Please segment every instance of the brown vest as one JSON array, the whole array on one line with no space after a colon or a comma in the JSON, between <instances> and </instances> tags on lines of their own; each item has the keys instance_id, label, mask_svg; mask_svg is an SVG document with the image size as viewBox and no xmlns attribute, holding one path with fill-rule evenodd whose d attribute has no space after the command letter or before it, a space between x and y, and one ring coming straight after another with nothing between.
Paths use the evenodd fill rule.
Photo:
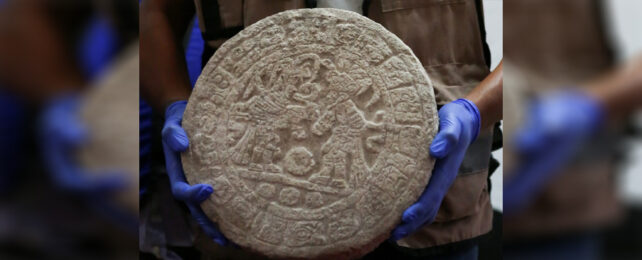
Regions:
<instances>
[{"instance_id":1,"label":"brown vest","mask_svg":"<svg viewBox=\"0 0 642 260\"><path fill-rule=\"evenodd\" d=\"M562 86L571 86L593 78L613 66L613 56L603 29L599 3L594 0L505 0L504 5L504 50L506 62L506 71L518 70L523 74L518 81L530 94ZM504 238L543 236L568 232L581 231L588 228L598 228L614 221L620 214L615 192L612 173L614 169L612 154L608 154L609 145L616 141L606 137L596 138L589 147L585 147L574 163L561 171L547 186L534 202L524 211L515 216L504 216ZM505 176L507 183L511 176ZM509 156L505 149L505 158Z\"/></svg>"},{"instance_id":2,"label":"brown vest","mask_svg":"<svg viewBox=\"0 0 642 260\"><path fill-rule=\"evenodd\" d=\"M484 55L483 40L481 36L477 5L474 0L372 0L366 9L367 16L394 33L411 48L424 66L434 85L437 101L441 105L464 96L489 74L489 70ZM446 196L434 222L423 227L417 232L398 242L400 246L414 248L424 248L447 244L477 237L490 231L492 219L492 211L487 183L489 161L492 139L491 129L484 129L477 140L469 149L455 181ZM227 37L225 28L242 28L270 15L286 10L306 7L306 0L277 0L273 1L253 0L218 0L220 22L212 22L203 6L211 4L212 0L195 0L201 28L205 36L217 35ZM223 44L221 39L207 41L209 45L215 48Z\"/></svg>"}]
</instances>

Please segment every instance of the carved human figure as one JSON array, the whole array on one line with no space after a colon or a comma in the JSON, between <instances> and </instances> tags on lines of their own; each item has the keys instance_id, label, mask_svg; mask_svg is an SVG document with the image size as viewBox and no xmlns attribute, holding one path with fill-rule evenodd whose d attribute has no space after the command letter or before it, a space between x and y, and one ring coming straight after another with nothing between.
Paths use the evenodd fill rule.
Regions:
<instances>
[{"instance_id":1,"label":"carved human figure","mask_svg":"<svg viewBox=\"0 0 642 260\"><path fill-rule=\"evenodd\" d=\"M255 96L244 102L239 102L234 105L233 117L246 118L252 118L251 123L246 125L246 129L243 135L240 139L232 148L232 161L240 165L247 165L252 162L254 168L262 168L261 164L266 164L270 165L270 171L277 172L277 168L271 165L275 157L281 150L278 148L279 136L271 131L274 127L274 122L264 120L284 113L287 101L283 95L276 92L263 96Z\"/></svg>"},{"instance_id":2,"label":"carved human figure","mask_svg":"<svg viewBox=\"0 0 642 260\"><path fill-rule=\"evenodd\" d=\"M329 185L341 189L348 187L350 165L348 165L348 157L355 158L363 158L360 136L366 124L366 120L353 101L349 100L338 104L327 111L326 114L313 124L312 129L314 134L321 135L331 127L331 135L327 141L321 146L322 158L322 166L320 171L311 176L310 181L324 185ZM365 161L361 160L353 160L353 163L363 161L362 167L365 167Z\"/></svg>"},{"instance_id":3,"label":"carved human figure","mask_svg":"<svg viewBox=\"0 0 642 260\"><path fill-rule=\"evenodd\" d=\"M263 127L261 130L256 133L256 138L252 153L252 163L258 166L257 168L266 170L272 172L281 172L278 166L274 164L275 157L279 155L281 151L278 145L280 141L279 136L275 133L271 131L267 127Z\"/></svg>"},{"instance_id":4,"label":"carved human figure","mask_svg":"<svg viewBox=\"0 0 642 260\"><path fill-rule=\"evenodd\" d=\"M230 150L230 157L235 164L242 165L247 165L250 163L251 159L252 148L251 143L253 143L256 129L252 127L248 127L239 140Z\"/></svg>"}]
</instances>

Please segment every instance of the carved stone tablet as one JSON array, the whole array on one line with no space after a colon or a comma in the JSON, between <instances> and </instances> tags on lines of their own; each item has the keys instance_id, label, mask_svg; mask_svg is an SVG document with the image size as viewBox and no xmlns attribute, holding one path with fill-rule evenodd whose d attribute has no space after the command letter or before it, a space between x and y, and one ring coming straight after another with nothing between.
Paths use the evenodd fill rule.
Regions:
<instances>
[{"instance_id":1,"label":"carved stone tablet","mask_svg":"<svg viewBox=\"0 0 642 260\"><path fill-rule=\"evenodd\" d=\"M429 146L438 128L437 112L432 85L420 62L403 42L380 25L356 13L334 9L300 9L276 14L253 24L222 45L205 67L191 95L183 119L183 125L190 140L189 149L181 156L185 173L190 184L205 183L213 186L214 194L201 205L205 213L217 223L225 235L240 246L273 257L311 258L318 257L357 257L371 250L389 236L390 231L399 223L402 212L416 200L427 184L434 162L429 156Z\"/></svg>"},{"instance_id":2,"label":"carved stone tablet","mask_svg":"<svg viewBox=\"0 0 642 260\"><path fill-rule=\"evenodd\" d=\"M86 145L79 148L77 155L80 164L92 173L103 174L123 173L127 183L125 190L116 194L118 202L129 212L138 215L139 196L138 192L139 184L139 128L138 124L139 116L139 67L138 42L126 50L109 69L104 77L100 80L85 93L79 112L79 117L86 125L88 132L88 141Z\"/></svg>"}]
</instances>

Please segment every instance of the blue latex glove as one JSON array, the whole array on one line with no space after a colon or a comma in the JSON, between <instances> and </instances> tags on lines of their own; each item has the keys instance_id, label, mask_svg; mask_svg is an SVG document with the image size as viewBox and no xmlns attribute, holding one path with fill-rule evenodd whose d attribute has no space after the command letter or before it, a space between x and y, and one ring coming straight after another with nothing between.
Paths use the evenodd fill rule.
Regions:
<instances>
[{"instance_id":1,"label":"blue latex glove","mask_svg":"<svg viewBox=\"0 0 642 260\"><path fill-rule=\"evenodd\" d=\"M219 230L216 225L205 214L199 205L213 193L213 189L210 185L202 184L189 185L185 178L181 161L180 154L188 148L189 142L187 135L181 125L183 114L188 101L182 101L177 101L169 105L165 114L165 122L162 131L162 141L166 164L167 172L170 181L172 192L175 198L185 202L194 218L207 235L217 243L221 245L227 245L229 242Z\"/></svg>"},{"instance_id":2,"label":"blue latex glove","mask_svg":"<svg viewBox=\"0 0 642 260\"><path fill-rule=\"evenodd\" d=\"M81 193L84 195L96 195L101 196L107 193L124 188L126 184L126 180L121 172L111 172L102 174L91 173L81 167L75 162L73 153L76 148L84 143L87 139L87 130L81 122L77 119L76 115L79 104L79 98L74 95L65 95L51 100L44 108L39 120L39 134L44 161L52 177L54 184L63 189L68 191Z\"/></svg>"},{"instance_id":3,"label":"blue latex glove","mask_svg":"<svg viewBox=\"0 0 642 260\"><path fill-rule=\"evenodd\" d=\"M504 186L504 213L510 214L525 206L551 177L564 166L590 137L598 131L603 122L604 110L598 102L584 93L570 90L561 92L555 92L534 101L530 106L523 127L517 130L512 144L520 163L516 168L514 173L509 173L510 178Z\"/></svg>"},{"instance_id":4,"label":"blue latex glove","mask_svg":"<svg viewBox=\"0 0 642 260\"><path fill-rule=\"evenodd\" d=\"M476 138L480 130L481 118L478 108L470 101L465 99L459 99L443 106L438 112L440 119L439 130L430 147L430 155L437 159L432 175L426 188L416 203L410 206L402 215L402 223L393 231L390 239L396 241L414 232L424 225L432 222L435 218L442 201L448 190L457 176L458 171L468 147Z\"/></svg>"}]
</instances>

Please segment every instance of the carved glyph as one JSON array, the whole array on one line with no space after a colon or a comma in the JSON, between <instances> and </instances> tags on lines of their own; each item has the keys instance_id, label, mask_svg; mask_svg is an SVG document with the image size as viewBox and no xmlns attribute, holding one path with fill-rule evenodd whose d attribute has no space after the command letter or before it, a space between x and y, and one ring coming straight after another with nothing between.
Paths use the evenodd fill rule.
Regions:
<instances>
[{"instance_id":1,"label":"carved glyph","mask_svg":"<svg viewBox=\"0 0 642 260\"><path fill-rule=\"evenodd\" d=\"M189 149L181 157L189 183L207 183L214 186L214 194L201 205L210 218L216 221L224 234L239 245L272 256L305 258L335 255L356 250L381 241L400 220L401 213L417 199L427 183L434 161L428 153L430 143L437 130L438 120L432 85L420 63L402 41L378 24L355 13L333 9L304 9L283 12L264 19L247 28L221 46L204 69L195 87L184 114L183 125L190 139Z\"/></svg>"}]
</instances>

